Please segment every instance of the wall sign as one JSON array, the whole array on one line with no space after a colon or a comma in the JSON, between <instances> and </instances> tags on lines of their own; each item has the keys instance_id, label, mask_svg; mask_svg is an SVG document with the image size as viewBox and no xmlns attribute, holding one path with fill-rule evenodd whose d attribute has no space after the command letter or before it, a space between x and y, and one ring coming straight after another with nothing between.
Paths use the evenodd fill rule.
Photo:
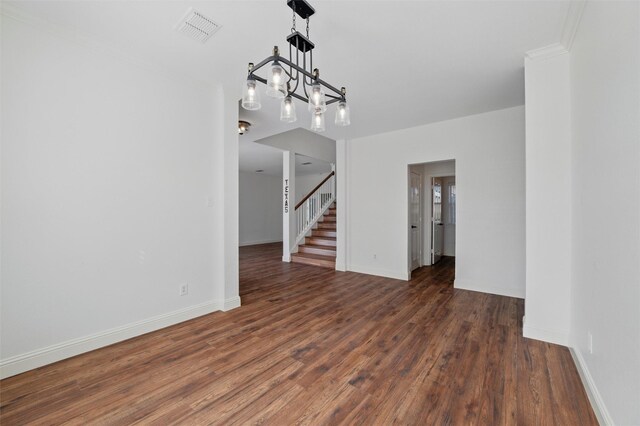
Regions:
<instances>
[{"instance_id":1,"label":"wall sign","mask_svg":"<svg viewBox=\"0 0 640 426\"><path fill-rule=\"evenodd\" d=\"M284 213L288 213L289 211L289 179L284 179L284 191L283 195L284 205Z\"/></svg>"}]
</instances>

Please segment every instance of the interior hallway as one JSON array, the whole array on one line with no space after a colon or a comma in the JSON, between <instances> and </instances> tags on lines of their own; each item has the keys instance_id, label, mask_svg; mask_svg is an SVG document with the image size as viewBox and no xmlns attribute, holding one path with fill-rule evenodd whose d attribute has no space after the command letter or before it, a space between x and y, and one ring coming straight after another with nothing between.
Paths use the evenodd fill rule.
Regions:
<instances>
[{"instance_id":1,"label":"interior hallway","mask_svg":"<svg viewBox=\"0 0 640 426\"><path fill-rule=\"evenodd\" d=\"M261 422L277 425L301 423L416 424L597 424L567 347L522 338L523 300L453 289L453 258L417 270L410 282L281 262L280 243L240 248L240 288L243 306L227 313L218 312L3 380L1 384L1 424L10 424L71 422L76 424L189 423L243 424Z\"/></svg>"}]
</instances>

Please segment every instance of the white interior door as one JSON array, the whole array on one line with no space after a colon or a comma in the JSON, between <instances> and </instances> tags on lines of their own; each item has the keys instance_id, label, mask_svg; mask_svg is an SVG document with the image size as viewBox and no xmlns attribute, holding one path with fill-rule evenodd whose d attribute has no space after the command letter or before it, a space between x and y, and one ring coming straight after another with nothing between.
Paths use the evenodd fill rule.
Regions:
<instances>
[{"instance_id":1,"label":"white interior door","mask_svg":"<svg viewBox=\"0 0 640 426\"><path fill-rule=\"evenodd\" d=\"M409 201L409 216L411 251L411 271L421 266L422 252L421 248L422 232L421 225L422 221L421 208L420 210L422 197L421 194L421 175L411 171L410 176Z\"/></svg>"},{"instance_id":2,"label":"white interior door","mask_svg":"<svg viewBox=\"0 0 640 426\"><path fill-rule=\"evenodd\" d=\"M432 264L434 264L440 260L443 254L444 244L444 224L442 220L442 178L432 178L432 237L431 246Z\"/></svg>"}]
</instances>

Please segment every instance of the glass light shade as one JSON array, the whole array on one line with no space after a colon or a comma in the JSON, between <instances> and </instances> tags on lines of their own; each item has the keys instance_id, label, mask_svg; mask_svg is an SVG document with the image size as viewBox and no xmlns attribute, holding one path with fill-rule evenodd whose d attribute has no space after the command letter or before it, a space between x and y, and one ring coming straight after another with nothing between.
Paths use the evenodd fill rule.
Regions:
<instances>
[{"instance_id":1,"label":"glass light shade","mask_svg":"<svg viewBox=\"0 0 640 426\"><path fill-rule=\"evenodd\" d=\"M244 86L243 90L242 107L247 110L259 110L261 107L260 99L260 95L257 86L257 81L251 78L249 78Z\"/></svg>"},{"instance_id":2,"label":"glass light shade","mask_svg":"<svg viewBox=\"0 0 640 426\"><path fill-rule=\"evenodd\" d=\"M309 97L308 109L311 112L317 111L319 108L322 112L326 111L326 102L325 95L324 91L322 87L318 82L312 85Z\"/></svg>"},{"instance_id":3,"label":"glass light shade","mask_svg":"<svg viewBox=\"0 0 640 426\"><path fill-rule=\"evenodd\" d=\"M338 126L350 126L350 112L349 105L344 101L339 101L336 112L335 119L335 124Z\"/></svg>"},{"instance_id":4,"label":"glass light shade","mask_svg":"<svg viewBox=\"0 0 640 426\"><path fill-rule=\"evenodd\" d=\"M278 62L274 62L269 69L267 81L267 85L266 94L271 97L278 98L284 98L286 92L285 88L287 76L283 68L279 64Z\"/></svg>"},{"instance_id":5,"label":"glass light shade","mask_svg":"<svg viewBox=\"0 0 640 426\"><path fill-rule=\"evenodd\" d=\"M296 113L295 103L293 101L291 96L286 96L282 101L281 106L281 110L280 117L281 121L289 123L295 122L297 118Z\"/></svg>"},{"instance_id":6,"label":"glass light shade","mask_svg":"<svg viewBox=\"0 0 640 426\"><path fill-rule=\"evenodd\" d=\"M325 121L324 112L319 109L312 114L312 117L310 130L311 130L315 132L321 132L325 131Z\"/></svg>"}]
</instances>

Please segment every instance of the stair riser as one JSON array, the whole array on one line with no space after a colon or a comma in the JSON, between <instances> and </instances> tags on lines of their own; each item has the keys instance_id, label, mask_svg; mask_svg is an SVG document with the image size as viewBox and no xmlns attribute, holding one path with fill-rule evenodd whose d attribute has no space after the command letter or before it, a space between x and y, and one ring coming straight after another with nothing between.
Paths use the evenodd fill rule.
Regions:
<instances>
[{"instance_id":1,"label":"stair riser","mask_svg":"<svg viewBox=\"0 0 640 426\"><path fill-rule=\"evenodd\" d=\"M324 222L336 222L336 217L334 216L324 216L323 219Z\"/></svg>"},{"instance_id":2,"label":"stair riser","mask_svg":"<svg viewBox=\"0 0 640 426\"><path fill-rule=\"evenodd\" d=\"M335 257L336 253L335 249L326 248L326 249L302 245L298 247L298 251L301 253L307 253L320 255L327 256L331 256Z\"/></svg>"},{"instance_id":3,"label":"stair riser","mask_svg":"<svg viewBox=\"0 0 640 426\"><path fill-rule=\"evenodd\" d=\"M333 238L337 237L337 232L335 231L327 230L317 229L312 231L312 237L318 236L319 237L333 237Z\"/></svg>"},{"instance_id":4,"label":"stair riser","mask_svg":"<svg viewBox=\"0 0 640 426\"><path fill-rule=\"evenodd\" d=\"M301 257L294 256L291 260L293 263L297 263L315 266L323 267L333 269L335 269L335 261L326 260L312 259Z\"/></svg>"},{"instance_id":5,"label":"stair riser","mask_svg":"<svg viewBox=\"0 0 640 426\"><path fill-rule=\"evenodd\" d=\"M305 238L305 244L322 245L320 246L336 247L337 244L335 239L331 240L332 239L323 239L310 237L306 237L308 238Z\"/></svg>"},{"instance_id":6,"label":"stair riser","mask_svg":"<svg viewBox=\"0 0 640 426\"><path fill-rule=\"evenodd\" d=\"M334 222L319 222L318 225L318 229L323 229L336 230L336 223Z\"/></svg>"}]
</instances>

